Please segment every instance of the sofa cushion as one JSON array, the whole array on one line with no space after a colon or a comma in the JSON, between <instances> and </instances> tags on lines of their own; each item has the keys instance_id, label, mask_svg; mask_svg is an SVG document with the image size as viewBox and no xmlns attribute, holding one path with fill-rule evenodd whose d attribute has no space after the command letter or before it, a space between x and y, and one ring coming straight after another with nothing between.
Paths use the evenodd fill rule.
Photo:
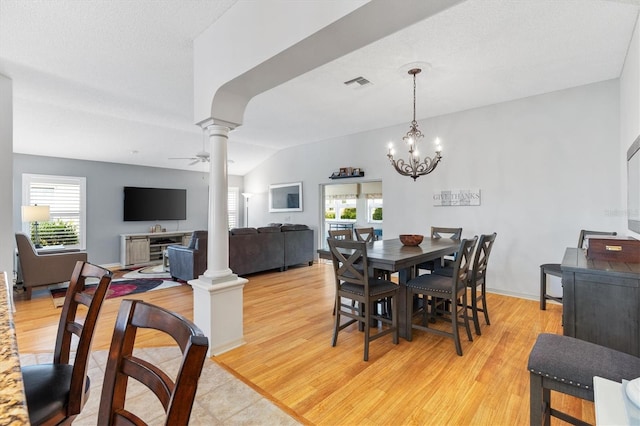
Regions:
<instances>
[{"instance_id":1,"label":"sofa cushion","mask_svg":"<svg viewBox=\"0 0 640 426\"><path fill-rule=\"evenodd\" d=\"M266 226L271 227L278 227L282 226L282 223L270 223Z\"/></svg>"},{"instance_id":2,"label":"sofa cushion","mask_svg":"<svg viewBox=\"0 0 640 426\"><path fill-rule=\"evenodd\" d=\"M254 228L233 228L229 231L231 235L241 235L252 234L256 234L259 232Z\"/></svg>"},{"instance_id":3,"label":"sofa cushion","mask_svg":"<svg viewBox=\"0 0 640 426\"><path fill-rule=\"evenodd\" d=\"M293 231L304 230L309 229L307 225L301 224L285 224L287 225L282 225L280 229L284 232L289 231Z\"/></svg>"},{"instance_id":4,"label":"sofa cushion","mask_svg":"<svg viewBox=\"0 0 640 426\"><path fill-rule=\"evenodd\" d=\"M272 226L269 226L265 227L261 227L257 228L257 232L260 233L279 232L281 232L281 228L279 227Z\"/></svg>"}]
</instances>

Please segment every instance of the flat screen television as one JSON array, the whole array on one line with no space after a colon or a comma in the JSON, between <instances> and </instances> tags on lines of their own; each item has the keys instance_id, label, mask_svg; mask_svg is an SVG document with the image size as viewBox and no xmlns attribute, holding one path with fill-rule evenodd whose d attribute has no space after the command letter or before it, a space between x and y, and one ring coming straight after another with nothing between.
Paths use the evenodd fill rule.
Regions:
<instances>
[{"instance_id":1,"label":"flat screen television","mask_svg":"<svg viewBox=\"0 0 640 426\"><path fill-rule=\"evenodd\" d=\"M124 221L149 221L172 220L186 220L186 201L187 193L186 189L147 188L139 187L124 187Z\"/></svg>"}]
</instances>

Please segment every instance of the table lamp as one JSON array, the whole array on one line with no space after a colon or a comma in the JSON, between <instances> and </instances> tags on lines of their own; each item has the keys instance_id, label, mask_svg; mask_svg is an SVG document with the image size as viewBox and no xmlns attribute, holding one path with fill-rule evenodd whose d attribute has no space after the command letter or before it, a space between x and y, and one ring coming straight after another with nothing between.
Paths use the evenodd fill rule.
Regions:
<instances>
[{"instance_id":1,"label":"table lamp","mask_svg":"<svg viewBox=\"0 0 640 426\"><path fill-rule=\"evenodd\" d=\"M35 205L31 206L22 206L22 222L33 222L35 229L34 244L36 248L41 248L38 227L39 226L38 222L49 221L50 217L50 206L46 205L40 206Z\"/></svg>"}]
</instances>

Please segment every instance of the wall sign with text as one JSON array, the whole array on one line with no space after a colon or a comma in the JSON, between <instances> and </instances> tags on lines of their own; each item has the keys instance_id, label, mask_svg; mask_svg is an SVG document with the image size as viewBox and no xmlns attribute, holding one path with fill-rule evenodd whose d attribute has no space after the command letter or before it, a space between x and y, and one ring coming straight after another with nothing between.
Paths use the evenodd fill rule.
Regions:
<instances>
[{"instance_id":1,"label":"wall sign with text","mask_svg":"<svg viewBox=\"0 0 640 426\"><path fill-rule=\"evenodd\" d=\"M481 201L481 193L480 189L458 189L454 190L447 190L435 191L433 195L433 206L479 206Z\"/></svg>"}]
</instances>

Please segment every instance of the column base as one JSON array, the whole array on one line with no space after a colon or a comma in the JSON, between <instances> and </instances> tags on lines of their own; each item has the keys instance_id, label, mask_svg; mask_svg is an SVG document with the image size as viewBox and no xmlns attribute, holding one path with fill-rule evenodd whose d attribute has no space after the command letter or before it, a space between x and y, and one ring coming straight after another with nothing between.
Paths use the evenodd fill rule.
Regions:
<instances>
[{"instance_id":1,"label":"column base","mask_svg":"<svg viewBox=\"0 0 640 426\"><path fill-rule=\"evenodd\" d=\"M188 282L194 288L194 322L209 339L209 347L208 356L218 355L244 344L243 331L243 287L249 281L234 274L216 280L203 276Z\"/></svg>"}]
</instances>

